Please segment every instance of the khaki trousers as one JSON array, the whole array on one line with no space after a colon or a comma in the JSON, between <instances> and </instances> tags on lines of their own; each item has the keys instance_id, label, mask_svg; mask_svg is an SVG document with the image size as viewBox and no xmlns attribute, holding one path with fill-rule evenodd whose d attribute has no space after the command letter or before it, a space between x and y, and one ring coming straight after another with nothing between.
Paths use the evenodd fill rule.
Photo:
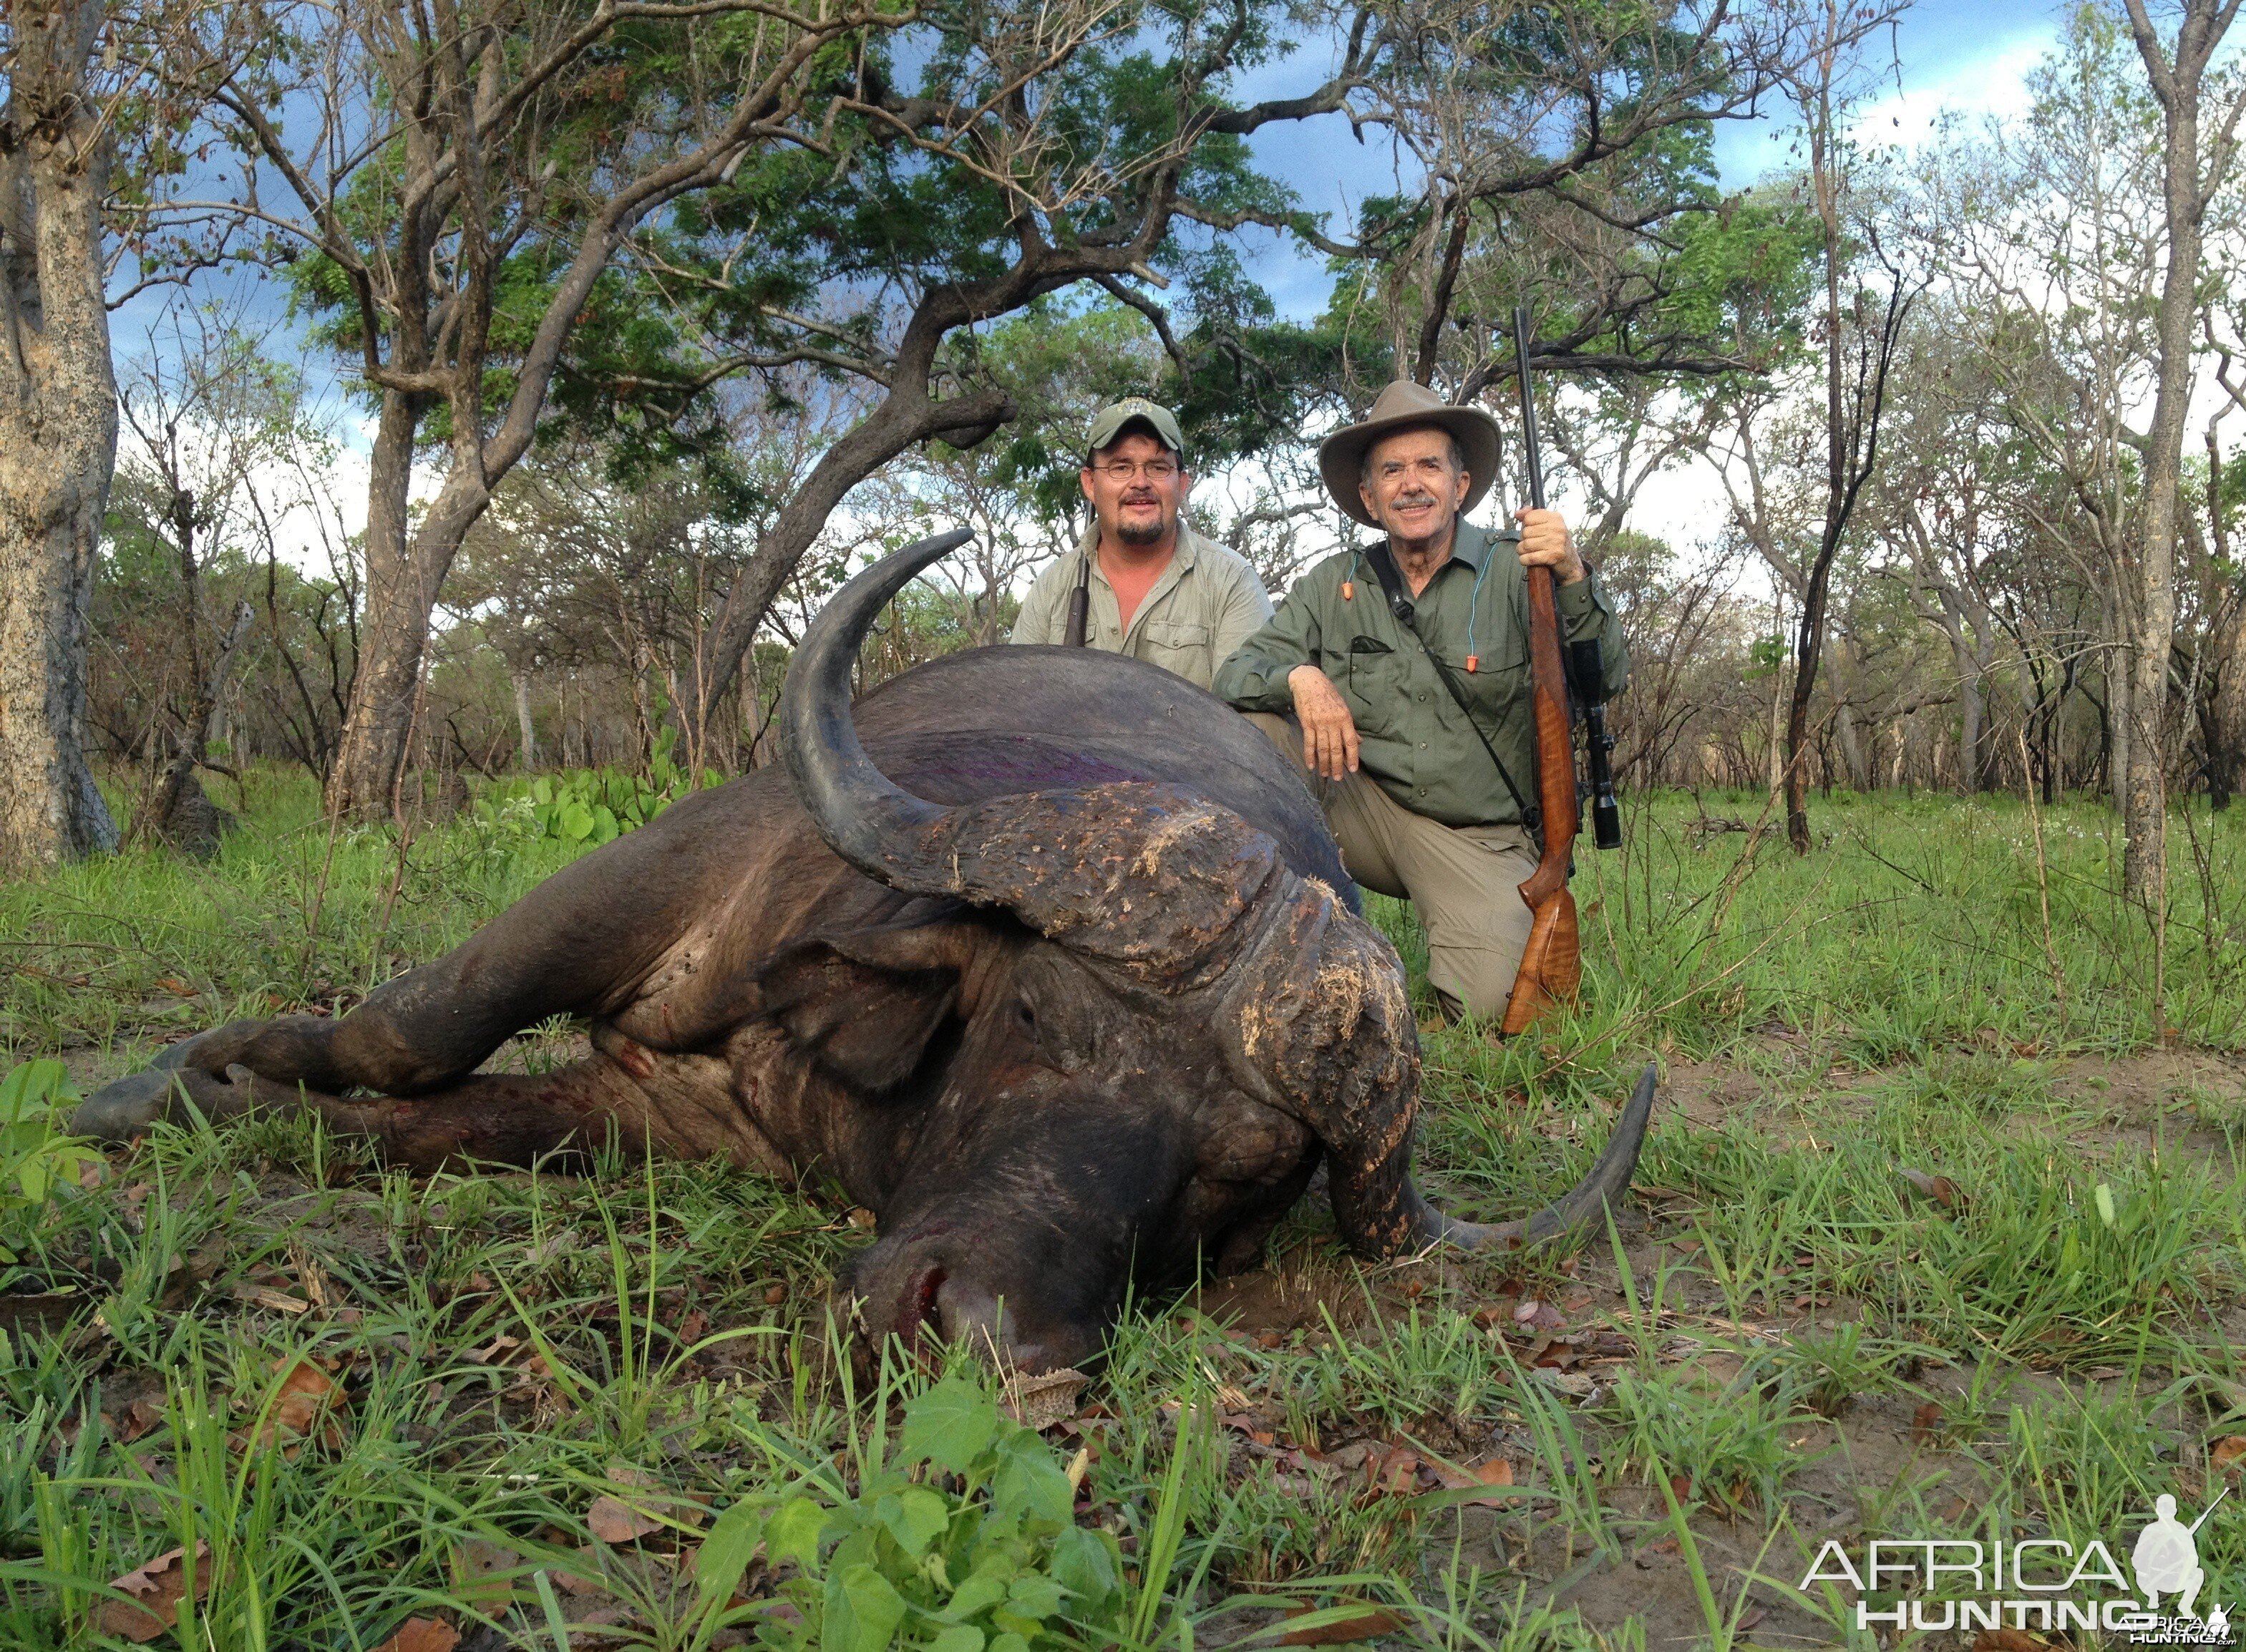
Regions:
<instances>
[{"instance_id":1,"label":"khaki trousers","mask_svg":"<svg viewBox=\"0 0 2246 1652\"><path fill-rule=\"evenodd\" d=\"M1538 864L1534 841L1517 824L1455 828L1408 812L1361 771L1332 782L1314 775L1303 762L1302 732L1292 721L1274 714L1248 713L1249 717L1292 764L1320 803L1351 876L1364 887L1412 903L1429 936L1429 981L1447 1013L1496 1020L1502 1016L1530 931L1533 916L1517 891Z\"/></svg>"}]
</instances>

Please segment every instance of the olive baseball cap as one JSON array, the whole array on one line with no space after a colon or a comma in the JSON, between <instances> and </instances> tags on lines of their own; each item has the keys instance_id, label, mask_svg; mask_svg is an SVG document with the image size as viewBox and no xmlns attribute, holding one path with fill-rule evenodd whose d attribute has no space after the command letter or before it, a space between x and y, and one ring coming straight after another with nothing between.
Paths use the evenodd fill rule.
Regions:
<instances>
[{"instance_id":1,"label":"olive baseball cap","mask_svg":"<svg viewBox=\"0 0 2246 1652\"><path fill-rule=\"evenodd\" d=\"M1144 425L1150 434L1174 452L1182 456L1182 441L1176 418L1169 410L1142 398L1132 397L1109 405L1100 409L1092 420L1086 439L1086 458L1113 445L1132 424Z\"/></svg>"}]
</instances>

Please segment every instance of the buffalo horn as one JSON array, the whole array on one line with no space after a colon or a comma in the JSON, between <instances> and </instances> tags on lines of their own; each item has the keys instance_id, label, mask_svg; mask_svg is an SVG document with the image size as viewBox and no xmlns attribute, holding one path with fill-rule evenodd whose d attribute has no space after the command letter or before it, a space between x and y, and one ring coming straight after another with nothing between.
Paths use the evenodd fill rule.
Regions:
<instances>
[{"instance_id":1,"label":"buffalo horn","mask_svg":"<svg viewBox=\"0 0 2246 1652\"><path fill-rule=\"evenodd\" d=\"M1444 1241L1471 1251L1516 1249L1549 1241L1566 1241L1603 1221L1610 1206L1619 1207L1640 1155L1657 1088L1657 1069L1650 1064L1644 1071L1604 1151L1583 1180L1554 1204L1526 1218L1499 1225L1478 1224L1451 1217L1430 1207L1408 1181L1402 1191L1412 1233L1422 1244Z\"/></svg>"},{"instance_id":2,"label":"buffalo horn","mask_svg":"<svg viewBox=\"0 0 2246 1652\"><path fill-rule=\"evenodd\" d=\"M895 785L871 761L856 733L851 712L850 676L861 642L884 605L924 568L973 539L971 530L958 529L915 541L855 575L829 601L807 631L785 680L781 699L782 744L794 792L825 842L841 857L865 874L907 892L932 893L945 885L919 861L912 848L949 811Z\"/></svg>"}]
</instances>

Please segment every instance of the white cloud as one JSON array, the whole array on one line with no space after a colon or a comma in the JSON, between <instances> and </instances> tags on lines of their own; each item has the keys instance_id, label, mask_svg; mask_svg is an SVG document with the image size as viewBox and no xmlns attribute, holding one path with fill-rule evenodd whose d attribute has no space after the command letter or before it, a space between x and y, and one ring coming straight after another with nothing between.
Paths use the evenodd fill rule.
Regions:
<instances>
[{"instance_id":1,"label":"white cloud","mask_svg":"<svg viewBox=\"0 0 2246 1652\"><path fill-rule=\"evenodd\" d=\"M1984 51L1902 71L1902 85L1869 100L1859 112L1853 133L1862 142L1916 146L1932 139L1944 114L1992 118L2007 122L2025 116L2032 106L2029 75L2058 43L2056 34L2049 28L2012 35L1991 43Z\"/></svg>"}]
</instances>

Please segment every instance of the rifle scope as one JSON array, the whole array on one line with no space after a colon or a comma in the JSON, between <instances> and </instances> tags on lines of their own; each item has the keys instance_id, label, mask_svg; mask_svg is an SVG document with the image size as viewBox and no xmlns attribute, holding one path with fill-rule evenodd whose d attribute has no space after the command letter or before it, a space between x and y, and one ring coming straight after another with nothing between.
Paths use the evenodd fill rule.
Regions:
<instances>
[{"instance_id":1,"label":"rifle scope","mask_svg":"<svg viewBox=\"0 0 2246 1652\"><path fill-rule=\"evenodd\" d=\"M1607 730L1604 717L1605 688L1601 643L1596 637L1573 642L1569 646L1570 672L1577 700L1584 713L1595 841L1598 849L1610 850L1621 846L1618 806L1612 781L1610 755L1616 743Z\"/></svg>"}]
</instances>

